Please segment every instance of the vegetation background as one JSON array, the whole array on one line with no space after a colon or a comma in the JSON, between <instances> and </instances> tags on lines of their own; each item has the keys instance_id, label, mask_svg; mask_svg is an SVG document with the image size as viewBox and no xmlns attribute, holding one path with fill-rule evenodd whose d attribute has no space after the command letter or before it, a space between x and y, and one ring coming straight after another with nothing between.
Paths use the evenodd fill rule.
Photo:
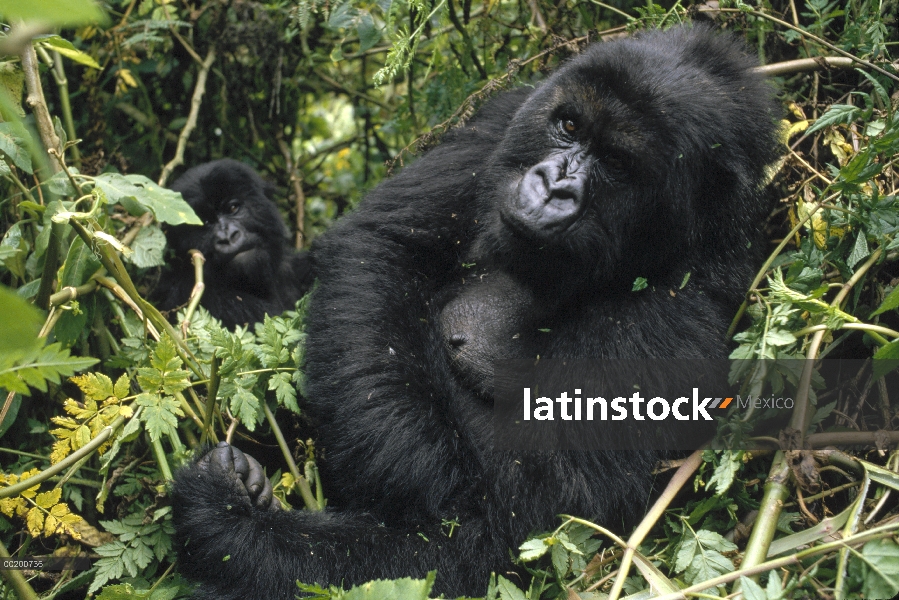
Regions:
<instances>
[{"instance_id":1,"label":"vegetation background","mask_svg":"<svg viewBox=\"0 0 899 600\"><path fill-rule=\"evenodd\" d=\"M859 370L852 387L817 396L812 371L773 365L734 375L753 396L786 392L797 399L789 430L765 452L741 450L752 432L752 416L732 414L716 447L679 462L666 492L627 541L605 525L563 517L557 530L536 535L518 550L532 582L511 581L499 574L488 583L488 599L745 597L751 600L810 597L891 598L899 591L899 465L896 400L887 387L899 362L899 268L897 65L893 58L899 41L897 0L780 0L697 2L534 0L108 0L0 0L0 324L0 557L89 555L90 570L1 570L0 598L174 599L189 592L173 565L171 514L165 491L173 469L203 442L229 439L264 457L282 500L315 511L326 505L327 487L315 469L315 445L289 415L302 414L302 307L247 331L227 332L201 310L186 309L174 328L145 298L166 259L162 225L197 221L181 199L163 187L187 166L226 156L246 161L278 187L278 204L303 248L380 181L472 114L485 99L505 88L536 83L553 67L591 42L645 28L703 19L744 37L778 87L784 110L784 159L770 169L779 204L769 222L771 252L734 322L735 358L818 358L834 352L877 358ZM307 585L304 589L317 598L428 598L431 578L378 583L347 591Z\"/></svg>"}]
</instances>

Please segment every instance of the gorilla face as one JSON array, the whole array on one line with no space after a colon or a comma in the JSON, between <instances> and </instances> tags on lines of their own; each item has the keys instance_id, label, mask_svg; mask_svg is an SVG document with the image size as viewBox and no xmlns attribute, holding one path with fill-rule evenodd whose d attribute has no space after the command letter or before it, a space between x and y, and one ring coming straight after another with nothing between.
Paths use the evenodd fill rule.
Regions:
<instances>
[{"instance_id":1,"label":"gorilla face","mask_svg":"<svg viewBox=\"0 0 899 600\"><path fill-rule=\"evenodd\" d=\"M758 179L757 164L755 142L740 138L738 124L746 121L745 100L734 96L736 87L727 72L714 66L714 53L705 56L688 48L672 49L625 40L613 45L598 44L560 69L530 95L514 115L487 168L479 214L484 230L470 259L483 261L489 255L495 264L536 280L556 278L560 264L579 274L582 284L613 280L629 284L636 277L664 273L673 261L699 240L711 214L722 209L708 204L713 188L732 189ZM726 208L729 197L715 199ZM678 42L689 47L691 40L682 38Z\"/></svg>"},{"instance_id":2,"label":"gorilla face","mask_svg":"<svg viewBox=\"0 0 899 600\"><path fill-rule=\"evenodd\" d=\"M193 247L202 252L208 263L207 274L213 278L228 282L231 287L254 291L270 283L272 270L280 263L288 233L274 204L267 195L271 188L249 167L235 160L222 160L202 165L192 170L173 184L172 189L179 191L203 221L203 227L174 227L169 236L176 253L181 256Z\"/></svg>"}]
</instances>

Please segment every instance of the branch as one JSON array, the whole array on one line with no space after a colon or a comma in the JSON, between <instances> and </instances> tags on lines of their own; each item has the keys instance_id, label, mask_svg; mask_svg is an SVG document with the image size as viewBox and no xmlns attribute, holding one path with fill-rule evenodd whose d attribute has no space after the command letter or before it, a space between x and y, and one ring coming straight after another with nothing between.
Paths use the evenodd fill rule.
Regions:
<instances>
[{"instance_id":1,"label":"branch","mask_svg":"<svg viewBox=\"0 0 899 600\"><path fill-rule=\"evenodd\" d=\"M61 142L55 131L51 117L47 107L40 79L37 56L33 47L30 43L25 46L21 54L21 62L24 73L27 92L26 103L31 109L34 115L37 129L41 139L47 151L54 150L61 156L62 152ZM50 169L54 174L60 170L60 166L51 161Z\"/></svg>"},{"instance_id":2,"label":"branch","mask_svg":"<svg viewBox=\"0 0 899 600\"><path fill-rule=\"evenodd\" d=\"M199 111L205 91L208 74L216 56L215 46L211 46L198 74L191 102L191 109L187 121L180 134L175 156L170 162L166 164L158 180L158 184L163 187L174 169L184 163L184 153L188 139L196 125Z\"/></svg>"}]
</instances>

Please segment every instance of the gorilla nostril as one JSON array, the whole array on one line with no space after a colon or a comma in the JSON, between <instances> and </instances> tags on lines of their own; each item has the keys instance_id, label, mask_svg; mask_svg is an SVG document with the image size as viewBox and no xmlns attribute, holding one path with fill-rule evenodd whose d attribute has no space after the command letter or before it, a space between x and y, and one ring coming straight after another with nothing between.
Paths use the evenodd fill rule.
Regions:
<instances>
[{"instance_id":1,"label":"gorilla nostril","mask_svg":"<svg viewBox=\"0 0 899 600\"><path fill-rule=\"evenodd\" d=\"M456 333L451 335L448 340L450 345L454 347L459 347L463 345L468 341L464 334L460 333Z\"/></svg>"}]
</instances>

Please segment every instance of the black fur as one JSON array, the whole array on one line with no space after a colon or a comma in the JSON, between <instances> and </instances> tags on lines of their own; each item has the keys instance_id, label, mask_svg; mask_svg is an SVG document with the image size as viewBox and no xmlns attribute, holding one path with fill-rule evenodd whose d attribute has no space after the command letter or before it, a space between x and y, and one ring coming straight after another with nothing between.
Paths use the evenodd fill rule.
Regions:
<instances>
[{"instance_id":1,"label":"black fur","mask_svg":"<svg viewBox=\"0 0 899 600\"><path fill-rule=\"evenodd\" d=\"M174 251L171 267L163 276L157 288L160 309L169 310L187 303L195 281L193 267L187 252L191 249L198 249L205 256L204 279L206 288L200 304L228 328L262 321L265 314L278 315L293 307L312 285L313 279L310 260L307 253L294 250L289 242L289 233L271 197L273 189L249 166L231 159L222 159L194 167L183 174L171 187L182 194L204 223L202 227L183 225L170 228L167 233L168 244Z\"/></svg>"},{"instance_id":2,"label":"black fur","mask_svg":"<svg viewBox=\"0 0 899 600\"><path fill-rule=\"evenodd\" d=\"M500 452L492 449L490 390L483 372L493 358L539 355L546 358L727 357L724 332L754 269L759 230L769 205L761 189L765 167L777 157L775 106L768 85L750 70L754 63L736 40L699 27L657 32L595 45L564 65L537 88L508 92L488 104L470 123L378 189L314 245L319 286L309 307L307 348L308 412L317 423L329 509L322 513L255 509L223 457L218 477L191 466L179 474L173 491L181 572L200 583L197 598L291 598L295 580L343 585L438 571L436 590L449 595L483 595L490 571L510 571L509 553L531 532L555 528L560 513L582 515L616 527L643 511L651 486L651 452ZM535 321L550 331L516 348L494 341ZM650 288L630 291L636 276L647 277ZM441 520L460 522L450 538ZM467 358L456 360L467 343L474 348Z\"/></svg>"}]
</instances>

